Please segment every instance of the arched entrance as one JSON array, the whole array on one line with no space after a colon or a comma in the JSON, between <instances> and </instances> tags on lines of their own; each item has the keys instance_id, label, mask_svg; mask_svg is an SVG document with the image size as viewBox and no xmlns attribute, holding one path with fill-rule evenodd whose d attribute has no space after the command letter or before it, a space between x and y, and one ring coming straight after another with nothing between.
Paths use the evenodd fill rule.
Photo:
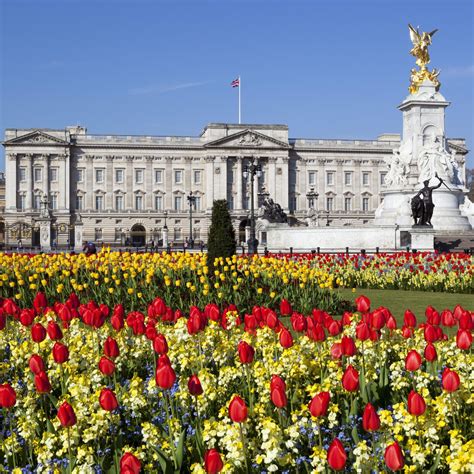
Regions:
<instances>
[{"instance_id":1,"label":"arched entrance","mask_svg":"<svg viewBox=\"0 0 474 474\"><path fill-rule=\"evenodd\" d=\"M249 219L245 219L240 222L239 227L238 244L240 244L242 242L246 243L247 239L246 238L246 234L245 229L250 226L250 221Z\"/></svg>"},{"instance_id":2,"label":"arched entrance","mask_svg":"<svg viewBox=\"0 0 474 474\"><path fill-rule=\"evenodd\" d=\"M135 224L131 229L130 235L132 243L132 245L137 247L144 246L145 246L146 238L146 231L143 225L139 224Z\"/></svg>"}]
</instances>

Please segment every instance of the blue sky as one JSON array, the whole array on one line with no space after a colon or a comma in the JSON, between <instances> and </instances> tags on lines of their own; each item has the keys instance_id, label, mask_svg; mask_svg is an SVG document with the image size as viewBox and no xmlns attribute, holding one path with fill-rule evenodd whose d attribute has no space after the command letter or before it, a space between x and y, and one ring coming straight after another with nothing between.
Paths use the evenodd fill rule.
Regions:
<instances>
[{"instance_id":1,"label":"blue sky","mask_svg":"<svg viewBox=\"0 0 474 474\"><path fill-rule=\"evenodd\" d=\"M409 71L414 66L407 26L408 21L427 31L438 28L431 50L431 67L441 68L441 91L452 104L447 111L447 135L453 137L466 137L470 149L474 141L473 112L474 59L473 54L473 2L469 0L372 0L294 1L262 0L245 1L57 0L0 0L1 31L0 42L1 60L0 129L3 136L4 128L61 128L75 124L85 125L90 133L103 134L198 135L208 122L237 122L237 90L230 87L230 83L239 73L242 77L242 117L244 123L283 123L289 125L291 137L372 139L383 132L401 132L401 113L395 108L408 95ZM3 149L0 164L3 170Z\"/></svg>"}]
</instances>

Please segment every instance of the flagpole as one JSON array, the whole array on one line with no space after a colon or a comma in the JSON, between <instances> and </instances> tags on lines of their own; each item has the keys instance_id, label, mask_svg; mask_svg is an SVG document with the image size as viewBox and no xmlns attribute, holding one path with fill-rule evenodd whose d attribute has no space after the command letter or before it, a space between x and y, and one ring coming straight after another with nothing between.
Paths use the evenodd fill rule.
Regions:
<instances>
[{"instance_id":1,"label":"flagpole","mask_svg":"<svg viewBox=\"0 0 474 474\"><path fill-rule=\"evenodd\" d=\"M239 76L239 82L238 91L239 89L238 99L239 103L238 104L238 113L239 119L238 117L239 122L237 123L241 124L241 86L242 84L240 74Z\"/></svg>"}]
</instances>

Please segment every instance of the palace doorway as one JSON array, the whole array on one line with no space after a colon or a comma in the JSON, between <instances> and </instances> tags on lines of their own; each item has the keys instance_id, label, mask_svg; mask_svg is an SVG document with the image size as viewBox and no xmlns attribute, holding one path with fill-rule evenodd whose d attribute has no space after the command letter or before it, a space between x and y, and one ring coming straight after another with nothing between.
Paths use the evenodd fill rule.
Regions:
<instances>
[{"instance_id":1,"label":"palace doorway","mask_svg":"<svg viewBox=\"0 0 474 474\"><path fill-rule=\"evenodd\" d=\"M131 229L130 236L131 237L132 245L136 247L140 247L145 246L146 240L146 231L143 225L139 224L135 224Z\"/></svg>"}]
</instances>

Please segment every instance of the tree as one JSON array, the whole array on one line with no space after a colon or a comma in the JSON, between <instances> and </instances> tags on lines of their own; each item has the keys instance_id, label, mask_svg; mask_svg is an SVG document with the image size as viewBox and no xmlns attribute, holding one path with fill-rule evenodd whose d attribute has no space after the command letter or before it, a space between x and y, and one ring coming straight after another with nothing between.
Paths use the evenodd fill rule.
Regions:
<instances>
[{"instance_id":1,"label":"tree","mask_svg":"<svg viewBox=\"0 0 474 474\"><path fill-rule=\"evenodd\" d=\"M213 267L215 259L221 257L230 257L236 253L235 231L232 225L231 217L228 209L226 200L216 200L213 204L211 224L208 239L208 250L207 261L211 271Z\"/></svg>"}]
</instances>

